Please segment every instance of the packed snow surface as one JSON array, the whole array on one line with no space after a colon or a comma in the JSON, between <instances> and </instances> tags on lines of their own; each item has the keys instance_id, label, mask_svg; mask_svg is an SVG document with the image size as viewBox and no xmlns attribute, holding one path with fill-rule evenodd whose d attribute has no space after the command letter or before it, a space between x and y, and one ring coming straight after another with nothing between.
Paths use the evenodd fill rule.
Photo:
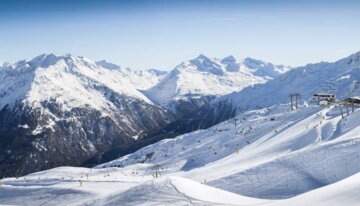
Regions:
<instances>
[{"instance_id":1,"label":"packed snow surface","mask_svg":"<svg viewBox=\"0 0 360 206\"><path fill-rule=\"evenodd\" d=\"M246 112L230 120L201 131L197 131L171 139L167 139L141 149L133 153L91 169L87 168L61 167L17 178L9 178L1 180L0 199L1 204L32 205L202 205L359 205L360 137L360 112L357 108L343 119L338 106L320 107L316 106L302 107L295 111L289 111L289 105L279 105L268 108Z\"/></svg>"}]
</instances>

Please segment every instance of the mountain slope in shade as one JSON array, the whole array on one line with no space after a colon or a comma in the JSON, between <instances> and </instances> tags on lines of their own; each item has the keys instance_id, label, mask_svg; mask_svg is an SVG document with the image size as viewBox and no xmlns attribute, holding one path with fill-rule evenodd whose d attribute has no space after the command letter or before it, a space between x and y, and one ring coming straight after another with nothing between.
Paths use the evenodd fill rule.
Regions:
<instances>
[{"instance_id":1,"label":"mountain slope in shade","mask_svg":"<svg viewBox=\"0 0 360 206\"><path fill-rule=\"evenodd\" d=\"M125 150L129 144L133 144L137 141L165 126L172 119L165 111L153 103L136 88L121 71L102 67L87 58L70 56L71 55L61 56L51 54L39 56L30 61L21 61L0 70L0 157L0 175L18 175L62 165L79 165L92 158L120 145Z\"/></svg>"},{"instance_id":2,"label":"mountain slope in shade","mask_svg":"<svg viewBox=\"0 0 360 206\"><path fill-rule=\"evenodd\" d=\"M237 61L234 57L230 56L223 59L211 59L201 54L200 56L192 60L181 63L157 84L151 88L145 91L145 94L154 102L164 107L169 109L175 113L180 113L180 116L200 107L216 97L222 95L241 90L247 86L265 82L290 69L289 67L268 63L248 58L242 61Z\"/></svg>"}]
</instances>

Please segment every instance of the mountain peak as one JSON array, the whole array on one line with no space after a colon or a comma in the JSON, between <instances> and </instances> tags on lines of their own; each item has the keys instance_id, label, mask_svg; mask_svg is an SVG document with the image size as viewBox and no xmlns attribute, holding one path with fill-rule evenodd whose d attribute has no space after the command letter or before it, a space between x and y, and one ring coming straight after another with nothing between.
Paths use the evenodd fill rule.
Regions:
<instances>
[{"instance_id":1,"label":"mountain peak","mask_svg":"<svg viewBox=\"0 0 360 206\"><path fill-rule=\"evenodd\" d=\"M231 63L235 63L236 61L235 57L231 55L230 55L226 57L221 60L221 63L227 64Z\"/></svg>"},{"instance_id":2,"label":"mountain peak","mask_svg":"<svg viewBox=\"0 0 360 206\"><path fill-rule=\"evenodd\" d=\"M48 54L42 54L36 57L29 61L29 64L33 66L42 67L47 67L54 64L59 60L59 56L56 55L52 53Z\"/></svg>"},{"instance_id":3,"label":"mountain peak","mask_svg":"<svg viewBox=\"0 0 360 206\"><path fill-rule=\"evenodd\" d=\"M226 65L226 70L230 72L236 72L240 70L239 64L236 63L236 59L231 55L226 57L221 60L221 63Z\"/></svg>"},{"instance_id":4,"label":"mountain peak","mask_svg":"<svg viewBox=\"0 0 360 206\"><path fill-rule=\"evenodd\" d=\"M202 54L197 55L199 56L194 59L209 59L207 56L201 53Z\"/></svg>"},{"instance_id":5,"label":"mountain peak","mask_svg":"<svg viewBox=\"0 0 360 206\"><path fill-rule=\"evenodd\" d=\"M244 64L246 64L249 68L253 68L263 65L267 64L266 63L260 60L248 57L244 59Z\"/></svg>"},{"instance_id":6,"label":"mountain peak","mask_svg":"<svg viewBox=\"0 0 360 206\"><path fill-rule=\"evenodd\" d=\"M109 62L105 60L100 60L102 61L97 61L96 64L100 66L108 69L112 69L116 70L121 68L121 67L115 64Z\"/></svg>"},{"instance_id":7,"label":"mountain peak","mask_svg":"<svg viewBox=\"0 0 360 206\"><path fill-rule=\"evenodd\" d=\"M208 72L217 75L223 75L224 73L224 72L221 67L218 63L202 54L200 54L197 58L190 60L190 63L194 65L198 70L204 72Z\"/></svg>"},{"instance_id":8,"label":"mountain peak","mask_svg":"<svg viewBox=\"0 0 360 206\"><path fill-rule=\"evenodd\" d=\"M76 56L69 54L59 55L52 53L46 54L46 53L38 56L29 61L26 61L26 62L29 66L34 68L39 67L46 68L52 65L55 65L58 61L63 60L67 63L67 64L72 62L79 61L92 62L92 61L83 56Z\"/></svg>"}]
</instances>

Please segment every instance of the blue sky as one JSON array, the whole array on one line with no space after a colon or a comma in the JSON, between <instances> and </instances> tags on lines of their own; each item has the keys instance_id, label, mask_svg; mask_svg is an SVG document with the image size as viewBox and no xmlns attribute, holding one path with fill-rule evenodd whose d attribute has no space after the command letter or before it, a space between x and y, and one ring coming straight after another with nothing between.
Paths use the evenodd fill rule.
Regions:
<instances>
[{"instance_id":1,"label":"blue sky","mask_svg":"<svg viewBox=\"0 0 360 206\"><path fill-rule=\"evenodd\" d=\"M54 53L61 54L70 53L75 55L86 56L94 60L106 59L122 66L137 69L157 68L164 69L171 69L182 61L196 57L201 53L211 57L222 57L233 55L238 58L252 57L276 63L297 66L320 61L333 61L351 54L360 51L360 1L343 0L339 1L324 0L314 1L305 0L301 1L267 0L162 0L131 0L127 1L103 0L10 0L0 2L0 60L13 62L22 59L29 59L42 53Z\"/></svg>"}]
</instances>

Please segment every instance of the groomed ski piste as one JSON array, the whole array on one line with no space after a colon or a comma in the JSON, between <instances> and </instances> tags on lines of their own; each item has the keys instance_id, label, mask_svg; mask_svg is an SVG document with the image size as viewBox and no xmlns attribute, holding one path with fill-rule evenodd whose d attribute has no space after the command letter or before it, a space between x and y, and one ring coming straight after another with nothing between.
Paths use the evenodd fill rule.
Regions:
<instances>
[{"instance_id":1,"label":"groomed ski piste","mask_svg":"<svg viewBox=\"0 0 360 206\"><path fill-rule=\"evenodd\" d=\"M270 108L250 111L239 115L229 121L223 122L208 129L185 134L172 139L166 139L143 148L133 153L94 168L62 167L35 173L26 176L2 179L0 189L0 204L5 205L272 205L360 205L360 110L356 108L353 113L349 108L349 113L345 113L343 119L338 106L332 105L327 107L309 106L293 111L289 111L289 105L278 105Z\"/></svg>"}]
</instances>

